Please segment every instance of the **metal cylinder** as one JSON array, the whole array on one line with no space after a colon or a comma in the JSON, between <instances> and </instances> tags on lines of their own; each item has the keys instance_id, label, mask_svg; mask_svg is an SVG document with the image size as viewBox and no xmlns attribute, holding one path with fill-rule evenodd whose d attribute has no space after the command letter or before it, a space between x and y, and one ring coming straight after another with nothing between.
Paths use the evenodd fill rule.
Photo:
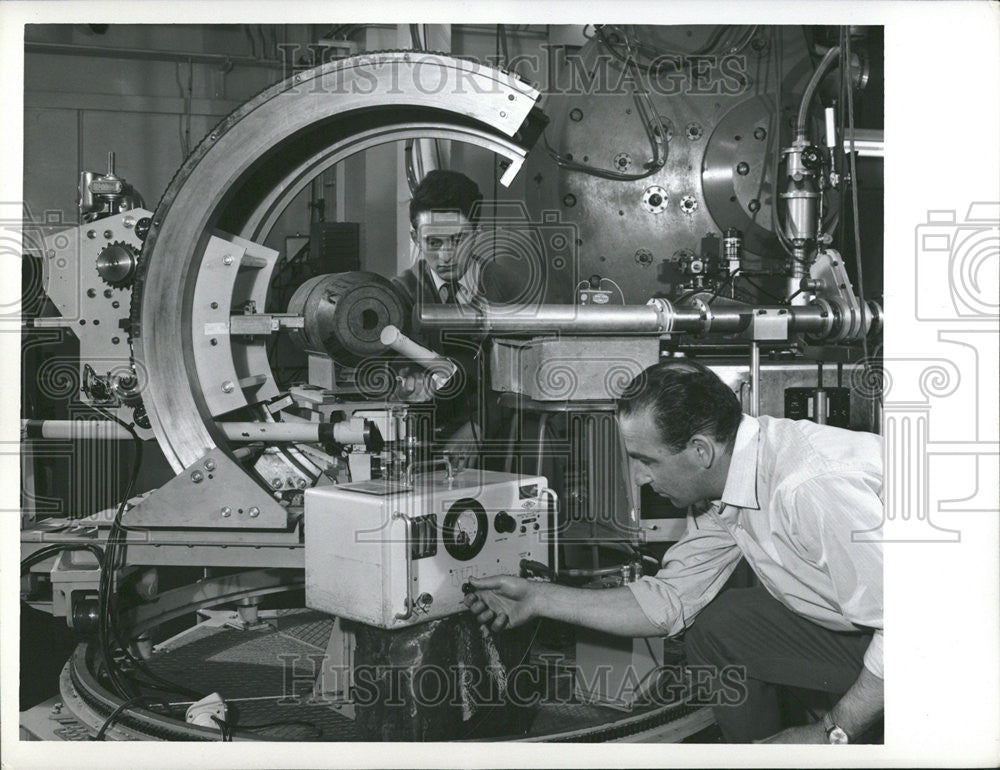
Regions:
<instances>
[{"instance_id":1,"label":"metal cylinder","mask_svg":"<svg viewBox=\"0 0 1000 770\"><path fill-rule=\"evenodd\" d=\"M758 342L752 342L750 348L750 382L751 394L750 415L756 417L760 415L760 352Z\"/></svg>"},{"instance_id":2,"label":"metal cylinder","mask_svg":"<svg viewBox=\"0 0 1000 770\"><path fill-rule=\"evenodd\" d=\"M781 314L788 313L788 333L807 333L821 338L841 331L840 300L833 298L827 301L800 306L754 306L717 301L710 304L697 301L680 305L658 300L656 305L594 306L540 305L527 312L480 309L473 313L469 309L444 306L425 306L420 313L420 324L426 328L469 333L503 335L534 335L560 333L579 335L617 334L642 334L659 335L678 332L735 334L745 331L757 310L768 309Z\"/></svg>"},{"instance_id":3,"label":"metal cylinder","mask_svg":"<svg viewBox=\"0 0 1000 770\"><path fill-rule=\"evenodd\" d=\"M404 320L404 311L402 303L388 280L374 273L357 271L317 276L308 280L298 287L289 303L288 312L305 318L303 328L292 331L291 338L304 350L323 353L342 361L346 358L351 360L380 353L386 348L380 339L381 332L388 325L401 326Z\"/></svg>"}]
</instances>

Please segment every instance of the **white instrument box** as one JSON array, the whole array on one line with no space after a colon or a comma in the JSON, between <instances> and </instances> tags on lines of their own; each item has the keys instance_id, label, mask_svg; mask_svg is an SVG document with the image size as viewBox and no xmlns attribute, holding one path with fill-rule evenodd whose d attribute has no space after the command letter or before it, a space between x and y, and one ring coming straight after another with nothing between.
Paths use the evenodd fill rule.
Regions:
<instances>
[{"instance_id":1,"label":"white instrument box","mask_svg":"<svg viewBox=\"0 0 1000 770\"><path fill-rule=\"evenodd\" d=\"M518 573L522 558L551 565L555 547L552 522L556 510L555 497L544 478L470 469L449 477L444 471L417 476L411 488L395 481L376 480L307 489L304 510L306 606L384 629L403 627L464 611L462 586L470 577Z\"/></svg>"}]
</instances>

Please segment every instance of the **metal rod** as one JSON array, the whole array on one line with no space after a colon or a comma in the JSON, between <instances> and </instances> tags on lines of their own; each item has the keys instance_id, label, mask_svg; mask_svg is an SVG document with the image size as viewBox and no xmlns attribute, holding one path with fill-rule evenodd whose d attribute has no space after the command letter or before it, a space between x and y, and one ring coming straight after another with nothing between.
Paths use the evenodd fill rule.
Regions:
<instances>
[{"instance_id":1,"label":"metal rod","mask_svg":"<svg viewBox=\"0 0 1000 770\"><path fill-rule=\"evenodd\" d=\"M751 394L750 415L756 417L760 415L760 352L759 345L756 341L752 341L750 348L750 380Z\"/></svg>"},{"instance_id":2,"label":"metal rod","mask_svg":"<svg viewBox=\"0 0 1000 770\"><path fill-rule=\"evenodd\" d=\"M39 42L26 42L25 53L83 56L116 59L158 60L173 62L208 64L217 64L221 66L234 65L275 69L283 69L289 65L279 60L220 54L185 52L146 48L118 48L98 47L74 44Z\"/></svg>"},{"instance_id":3,"label":"metal rod","mask_svg":"<svg viewBox=\"0 0 1000 770\"><path fill-rule=\"evenodd\" d=\"M793 306L709 306L702 304L673 305L663 300L659 305L583 306L545 304L514 310L506 307L497 313L488 308L473 309L466 306L425 306L420 313L420 325L428 329L494 334L532 335L554 333L588 335L621 333L659 335L676 332L717 333L735 334L747 330L756 311L767 310L788 315L788 332L829 336L834 328L827 310L817 305ZM826 300L830 304L836 304L836 300Z\"/></svg>"}]
</instances>

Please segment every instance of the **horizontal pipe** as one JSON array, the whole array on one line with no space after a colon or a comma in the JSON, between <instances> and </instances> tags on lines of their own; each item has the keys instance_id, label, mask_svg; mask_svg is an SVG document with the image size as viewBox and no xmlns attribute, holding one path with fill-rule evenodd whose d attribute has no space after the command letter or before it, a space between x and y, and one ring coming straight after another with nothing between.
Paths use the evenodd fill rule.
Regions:
<instances>
[{"instance_id":1,"label":"horizontal pipe","mask_svg":"<svg viewBox=\"0 0 1000 770\"><path fill-rule=\"evenodd\" d=\"M259 67L271 69L283 69L287 64L279 60L230 55L193 52L184 52L147 48L122 48L102 47L63 43L37 42L25 42L25 53L84 56L102 58L121 59L156 60L172 62Z\"/></svg>"},{"instance_id":2,"label":"horizontal pipe","mask_svg":"<svg viewBox=\"0 0 1000 770\"><path fill-rule=\"evenodd\" d=\"M331 441L344 445L365 443L365 426L362 417L334 423L297 422L217 422L227 439L235 443L262 442L291 442L314 443L322 441ZM104 420L22 420L21 426L26 439L37 438L51 440L125 440L131 438L131 434L123 427L115 422Z\"/></svg>"},{"instance_id":3,"label":"horizontal pipe","mask_svg":"<svg viewBox=\"0 0 1000 770\"><path fill-rule=\"evenodd\" d=\"M661 335L673 332L734 334L747 330L755 314L765 311L788 315L788 333L822 333L829 323L823 308L813 305L756 307L730 304L708 305L704 303L679 305L663 302L658 305L590 306L560 305L540 305L528 310L509 311L505 309L472 311L465 307L425 306L420 313L420 325L430 329L497 334L528 335L546 333L561 333L581 335L616 334L638 334Z\"/></svg>"},{"instance_id":4,"label":"horizontal pipe","mask_svg":"<svg viewBox=\"0 0 1000 770\"><path fill-rule=\"evenodd\" d=\"M21 421L21 429L26 439L66 440L126 440L132 438L131 434L119 424L109 420L41 420L27 419Z\"/></svg>"}]
</instances>

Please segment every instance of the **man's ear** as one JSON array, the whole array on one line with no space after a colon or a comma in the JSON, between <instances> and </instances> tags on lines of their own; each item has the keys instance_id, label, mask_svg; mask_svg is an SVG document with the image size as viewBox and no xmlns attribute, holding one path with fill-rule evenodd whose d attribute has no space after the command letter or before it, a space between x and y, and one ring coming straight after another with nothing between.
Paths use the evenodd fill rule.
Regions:
<instances>
[{"instance_id":1,"label":"man's ear","mask_svg":"<svg viewBox=\"0 0 1000 770\"><path fill-rule=\"evenodd\" d=\"M416 228L415 228L411 226L410 231L410 236L412 241L416 244L417 242L418 234Z\"/></svg>"},{"instance_id":2,"label":"man's ear","mask_svg":"<svg viewBox=\"0 0 1000 770\"><path fill-rule=\"evenodd\" d=\"M693 450L693 458L698 465L703 469L707 470L713 466L718 454L717 448L714 442L706 436L702 434L696 434L688 441L688 447Z\"/></svg>"}]
</instances>

